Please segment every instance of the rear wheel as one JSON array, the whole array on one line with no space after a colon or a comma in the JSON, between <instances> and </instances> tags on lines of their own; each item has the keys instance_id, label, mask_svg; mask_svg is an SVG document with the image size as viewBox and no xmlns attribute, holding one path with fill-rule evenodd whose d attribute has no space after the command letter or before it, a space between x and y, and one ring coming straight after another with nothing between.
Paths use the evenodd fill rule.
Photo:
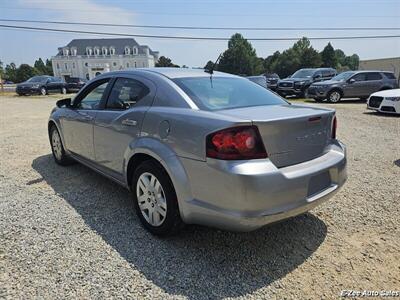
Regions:
<instances>
[{"instance_id":1,"label":"rear wheel","mask_svg":"<svg viewBox=\"0 0 400 300\"><path fill-rule=\"evenodd\" d=\"M183 225L183 223L180 217L176 193L172 183L166 171L156 162L152 160L148 160L139 165L134 172L131 186L134 197L134 204L138 217L145 228L153 234L161 236L169 235L177 232Z\"/></svg>"},{"instance_id":2,"label":"rear wheel","mask_svg":"<svg viewBox=\"0 0 400 300\"><path fill-rule=\"evenodd\" d=\"M342 95L341 95L340 91L336 90L334 90L328 93L328 95L327 100L331 103L338 103L341 99Z\"/></svg>"},{"instance_id":3,"label":"rear wheel","mask_svg":"<svg viewBox=\"0 0 400 300\"><path fill-rule=\"evenodd\" d=\"M53 156L57 164L64 166L71 164L75 162L65 153L65 150L59 133L55 125L52 125L50 129L49 134L50 142Z\"/></svg>"},{"instance_id":4,"label":"rear wheel","mask_svg":"<svg viewBox=\"0 0 400 300\"><path fill-rule=\"evenodd\" d=\"M61 90L62 95L63 94L67 94L67 90L64 86Z\"/></svg>"},{"instance_id":5,"label":"rear wheel","mask_svg":"<svg viewBox=\"0 0 400 300\"><path fill-rule=\"evenodd\" d=\"M44 96L47 95L47 89L44 87L43 86L40 90L40 94Z\"/></svg>"}]
</instances>

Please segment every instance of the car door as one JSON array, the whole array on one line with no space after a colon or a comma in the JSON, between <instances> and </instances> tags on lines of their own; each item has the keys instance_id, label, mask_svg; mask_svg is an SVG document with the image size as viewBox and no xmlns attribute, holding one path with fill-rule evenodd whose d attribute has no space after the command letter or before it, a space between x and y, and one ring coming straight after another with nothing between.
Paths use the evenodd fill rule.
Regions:
<instances>
[{"instance_id":1,"label":"car door","mask_svg":"<svg viewBox=\"0 0 400 300\"><path fill-rule=\"evenodd\" d=\"M111 175L118 179L122 179L124 167L124 156L129 146L140 136L142 123L146 112L150 107L155 96L156 88L152 82L143 78L130 75L127 77L119 77L115 79L106 103L105 108L97 113L94 124L94 143L95 155L97 164L109 171Z\"/></svg>"},{"instance_id":2,"label":"car door","mask_svg":"<svg viewBox=\"0 0 400 300\"><path fill-rule=\"evenodd\" d=\"M47 82L46 86L47 92L56 92L57 90L57 82L55 78L51 77L50 76L47 80Z\"/></svg>"},{"instance_id":3,"label":"car door","mask_svg":"<svg viewBox=\"0 0 400 300\"><path fill-rule=\"evenodd\" d=\"M368 96L373 93L380 90L382 87L383 79L380 73L378 72L368 72L366 78L367 79L366 90L367 94L364 96Z\"/></svg>"},{"instance_id":4,"label":"car door","mask_svg":"<svg viewBox=\"0 0 400 300\"><path fill-rule=\"evenodd\" d=\"M107 89L110 78L98 80L91 84L85 89L74 99L72 107L61 120L65 143L67 150L86 159L94 161L95 160L93 144L93 125L95 116L101 108L101 104L107 92Z\"/></svg>"},{"instance_id":5,"label":"car door","mask_svg":"<svg viewBox=\"0 0 400 300\"><path fill-rule=\"evenodd\" d=\"M367 94L367 89L366 85L367 85L366 77L366 73L358 73L356 74L350 78L348 80L345 86L343 87L344 91L344 96L347 97L358 97L363 96Z\"/></svg>"}]
</instances>

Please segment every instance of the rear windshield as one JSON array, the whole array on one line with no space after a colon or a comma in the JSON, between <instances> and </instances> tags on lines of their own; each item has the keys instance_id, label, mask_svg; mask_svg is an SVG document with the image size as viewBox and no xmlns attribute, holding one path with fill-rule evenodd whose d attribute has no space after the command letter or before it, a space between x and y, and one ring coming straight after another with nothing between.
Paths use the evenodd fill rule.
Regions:
<instances>
[{"instance_id":1,"label":"rear windshield","mask_svg":"<svg viewBox=\"0 0 400 300\"><path fill-rule=\"evenodd\" d=\"M197 105L200 109L207 110L214 110L238 108L243 107L269 105L273 105L288 104L278 96L264 88L246 79L238 78L212 77L194 77L192 78L180 78L174 79L174 82L184 90L187 94Z\"/></svg>"}]
</instances>

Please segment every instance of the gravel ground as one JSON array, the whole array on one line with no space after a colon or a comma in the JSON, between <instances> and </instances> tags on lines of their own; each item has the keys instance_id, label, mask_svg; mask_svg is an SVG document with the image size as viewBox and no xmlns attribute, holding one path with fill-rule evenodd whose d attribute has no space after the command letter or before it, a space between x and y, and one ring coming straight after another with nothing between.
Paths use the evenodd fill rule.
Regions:
<instances>
[{"instance_id":1,"label":"gravel ground","mask_svg":"<svg viewBox=\"0 0 400 300\"><path fill-rule=\"evenodd\" d=\"M400 117L378 115L366 110L365 104L356 101L327 106L336 108L338 117L338 136L348 147L348 168L349 178L345 186L334 198L307 214L245 234L232 233L196 226L187 226L180 235L166 239L155 238L142 229L134 213L129 194L122 188L85 167L80 165L63 168L53 163L48 142L46 121L57 96L30 97L0 96L0 213L0 298L120 298L151 299L180 298L199 299L222 298L327 299L337 298L341 290L400 290L400 232L399 228L400 196Z\"/></svg>"}]
</instances>

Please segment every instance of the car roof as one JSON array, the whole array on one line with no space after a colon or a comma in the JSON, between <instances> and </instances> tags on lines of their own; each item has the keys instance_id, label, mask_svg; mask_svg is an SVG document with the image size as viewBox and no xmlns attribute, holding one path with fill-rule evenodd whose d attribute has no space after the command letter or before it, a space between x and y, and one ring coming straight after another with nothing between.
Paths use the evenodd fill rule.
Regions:
<instances>
[{"instance_id":1,"label":"car roof","mask_svg":"<svg viewBox=\"0 0 400 300\"><path fill-rule=\"evenodd\" d=\"M210 73L205 72L204 69L197 69L181 68L155 67L153 68L142 68L128 69L106 73L105 74L109 75L128 74L126 73L139 74L144 72L146 73L150 72L164 76L170 79L189 77L210 77ZM215 70L212 77L241 77L234 75L230 74L216 71Z\"/></svg>"},{"instance_id":2,"label":"car roof","mask_svg":"<svg viewBox=\"0 0 400 300\"><path fill-rule=\"evenodd\" d=\"M374 70L357 70L352 72L359 73L367 73L372 72L377 73L375 72L382 73L393 73L394 75L394 72L390 71Z\"/></svg>"}]
</instances>

